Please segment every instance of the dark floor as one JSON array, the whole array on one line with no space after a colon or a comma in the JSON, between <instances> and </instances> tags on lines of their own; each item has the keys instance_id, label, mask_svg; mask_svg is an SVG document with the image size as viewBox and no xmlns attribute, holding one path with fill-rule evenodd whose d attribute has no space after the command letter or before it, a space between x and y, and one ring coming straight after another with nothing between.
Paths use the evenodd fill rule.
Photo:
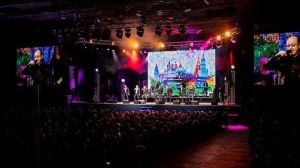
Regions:
<instances>
[{"instance_id":1,"label":"dark floor","mask_svg":"<svg viewBox=\"0 0 300 168\"><path fill-rule=\"evenodd\" d=\"M250 161L251 159L249 151L248 142L248 137L249 131L247 127L239 126L230 126L229 129L214 136L206 140L194 145L187 148L181 151L173 153L160 159L158 162L154 163L153 167L158 168L250 168Z\"/></svg>"}]
</instances>

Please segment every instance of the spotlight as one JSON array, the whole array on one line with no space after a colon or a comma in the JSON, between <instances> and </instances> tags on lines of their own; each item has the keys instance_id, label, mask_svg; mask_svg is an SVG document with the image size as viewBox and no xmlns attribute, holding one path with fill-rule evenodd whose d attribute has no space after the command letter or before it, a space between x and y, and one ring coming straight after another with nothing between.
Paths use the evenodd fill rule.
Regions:
<instances>
[{"instance_id":1,"label":"spotlight","mask_svg":"<svg viewBox=\"0 0 300 168\"><path fill-rule=\"evenodd\" d=\"M116 29L116 37L120 39L122 38L123 34L123 30L119 29Z\"/></svg>"},{"instance_id":2,"label":"spotlight","mask_svg":"<svg viewBox=\"0 0 300 168\"><path fill-rule=\"evenodd\" d=\"M181 34L185 34L186 32L186 27L183 25L179 25L179 28L178 29Z\"/></svg>"},{"instance_id":3,"label":"spotlight","mask_svg":"<svg viewBox=\"0 0 300 168\"><path fill-rule=\"evenodd\" d=\"M162 34L162 27L159 25L155 27L155 33L157 36L161 36Z\"/></svg>"},{"instance_id":4,"label":"spotlight","mask_svg":"<svg viewBox=\"0 0 300 168\"><path fill-rule=\"evenodd\" d=\"M125 31L125 36L128 38L130 38L131 34L131 29L130 28L126 28Z\"/></svg>"},{"instance_id":5,"label":"spotlight","mask_svg":"<svg viewBox=\"0 0 300 168\"><path fill-rule=\"evenodd\" d=\"M172 28L170 24L169 23L166 27L166 33L169 37L170 36L172 32Z\"/></svg>"},{"instance_id":6,"label":"spotlight","mask_svg":"<svg viewBox=\"0 0 300 168\"><path fill-rule=\"evenodd\" d=\"M123 77L121 80L122 83L125 83L125 79Z\"/></svg>"},{"instance_id":7,"label":"spotlight","mask_svg":"<svg viewBox=\"0 0 300 168\"><path fill-rule=\"evenodd\" d=\"M137 32L136 32L139 37L143 37L144 32L144 28L142 26L138 26L140 27L137 27Z\"/></svg>"},{"instance_id":8,"label":"spotlight","mask_svg":"<svg viewBox=\"0 0 300 168\"><path fill-rule=\"evenodd\" d=\"M236 43L236 41L237 41L235 37L232 37L231 40L232 43Z\"/></svg>"}]
</instances>

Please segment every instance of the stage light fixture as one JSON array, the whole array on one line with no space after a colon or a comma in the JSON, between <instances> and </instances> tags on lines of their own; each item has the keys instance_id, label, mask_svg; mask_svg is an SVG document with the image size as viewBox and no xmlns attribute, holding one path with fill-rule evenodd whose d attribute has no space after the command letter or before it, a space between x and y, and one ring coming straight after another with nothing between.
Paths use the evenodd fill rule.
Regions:
<instances>
[{"instance_id":1,"label":"stage light fixture","mask_svg":"<svg viewBox=\"0 0 300 168\"><path fill-rule=\"evenodd\" d=\"M170 36L172 32L172 28L170 24L169 23L166 27L166 33L169 37Z\"/></svg>"},{"instance_id":2,"label":"stage light fixture","mask_svg":"<svg viewBox=\"0 0 300 168\"><path fill-rule=\"evenodd\" d=\"M130 38L131 34L131 29L130 28L126 28L125 31L125 36L128 38Z\"/></svg>"},{"instance_id":3,"label":"stage light fixture","mask_svg":"<svg viewBox=\"0 0 300 168\"><path fill-rule=\"evenodd\" d=\"M122 38L123 34L123 30L119 29L116 29L116 37L120 39Z\"/></svg>"},{"instance_id":4,"label":"stage light fixture","mask_svg":"<svg viewBox=\"0 0 300 168\"><path fill-rule=\"evenodd\" d=\"M185 34L186 33L186 29L185 25L181 25L183 24L179 25L178 30L181 34Z\"/></svg>"},{"instance_id":5,"label":"stage light fixture","mask_svg":"<svg viewBox=\"0 0 300 168\"><path fill-rule=\"evenodd\" d=\"M155 33L157 36L161 36L162 34L162 27L159 25L155 27Z\"/></svg>"},{"instance_id":6,"label":"stage light fixture","mask_svg":"<svg viewBox=\"0 0 300 168\"><path fill-rule=\"evenodd\" d=\"M136 32L139 37L143 37L144 32L144 28L142 26L138 26L140 27L137 27L137 32Z\"/></svg>"},{"instance_id":7,"label":"stage light fixture","mask_svg":"<svg viewBox=\"0 0 300 168\"><path fill-rule=\"evenodd\" d=\"M231 43L236 43L237 42L236 37L232 37L231 39Z\"/></svg>"}]
</instances>

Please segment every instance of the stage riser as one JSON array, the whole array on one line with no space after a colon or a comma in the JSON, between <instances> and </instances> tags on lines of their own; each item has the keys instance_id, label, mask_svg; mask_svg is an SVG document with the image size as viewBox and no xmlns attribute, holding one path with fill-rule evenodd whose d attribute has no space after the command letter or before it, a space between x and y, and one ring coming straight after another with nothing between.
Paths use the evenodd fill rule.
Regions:
<instances>
[{"instance_id":1,"label":"stage riser","mask_svg":"<svg viewBox=\"0 0 300 168\"><path fill-rule=\"evenodd\" d=\"M92 103L73 103L72 106L80 105L81 106L85 106L85 105L89 106L93 105L101 109L114 109L120 111L130 111L134 110L139 111L145 111L145 109L150 110L156 110L160 111L162 110L166 110L173 111L171 110L182 111L197 111L201 110L205 111L212 110L210 111L219 110L223 110L229 112L227 113L232 113L239 114L241 110L241 106L231 106L213 105L209 104L205 105L186 105L182 103L183 104L150 104L152 105L146 104L118 104L120 103L114 104Z\"/></svg>"}]
</instances>

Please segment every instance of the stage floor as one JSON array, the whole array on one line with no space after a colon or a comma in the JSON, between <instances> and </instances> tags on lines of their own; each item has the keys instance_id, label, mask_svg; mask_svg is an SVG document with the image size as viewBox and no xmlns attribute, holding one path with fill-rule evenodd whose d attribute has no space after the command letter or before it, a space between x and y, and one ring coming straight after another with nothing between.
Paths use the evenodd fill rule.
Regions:
<instances>
[{"instance_id":1,"label":"stage floor","mask_svg":"<svg viewBox=\"0 0 300 168\"><path fill-rule=\"evenodd\" d=\"M166 110L187 111L192 111L205 110L203 111L212 110L225 110L233 112L234 111L238 113L239 113L241 106L237 104L230 104L221 102L215 105L212 105L212 103L204 102L199 102L199 104L198 105L194 105L182 103L178 104L174 104L171 102L165 102L165 104L157 104L154 102L148 102L144 104L136 104L132 101L128 103L119 102L113 103L101 102L97 103L78 101L74 101L73 100L72 105L78 105L87 106L85 105L92 106L96 106L96 107L105 109L106 108L118 110L122 111L137 110L141 111L150 110Z\"/></svg>"}]
</instances>

